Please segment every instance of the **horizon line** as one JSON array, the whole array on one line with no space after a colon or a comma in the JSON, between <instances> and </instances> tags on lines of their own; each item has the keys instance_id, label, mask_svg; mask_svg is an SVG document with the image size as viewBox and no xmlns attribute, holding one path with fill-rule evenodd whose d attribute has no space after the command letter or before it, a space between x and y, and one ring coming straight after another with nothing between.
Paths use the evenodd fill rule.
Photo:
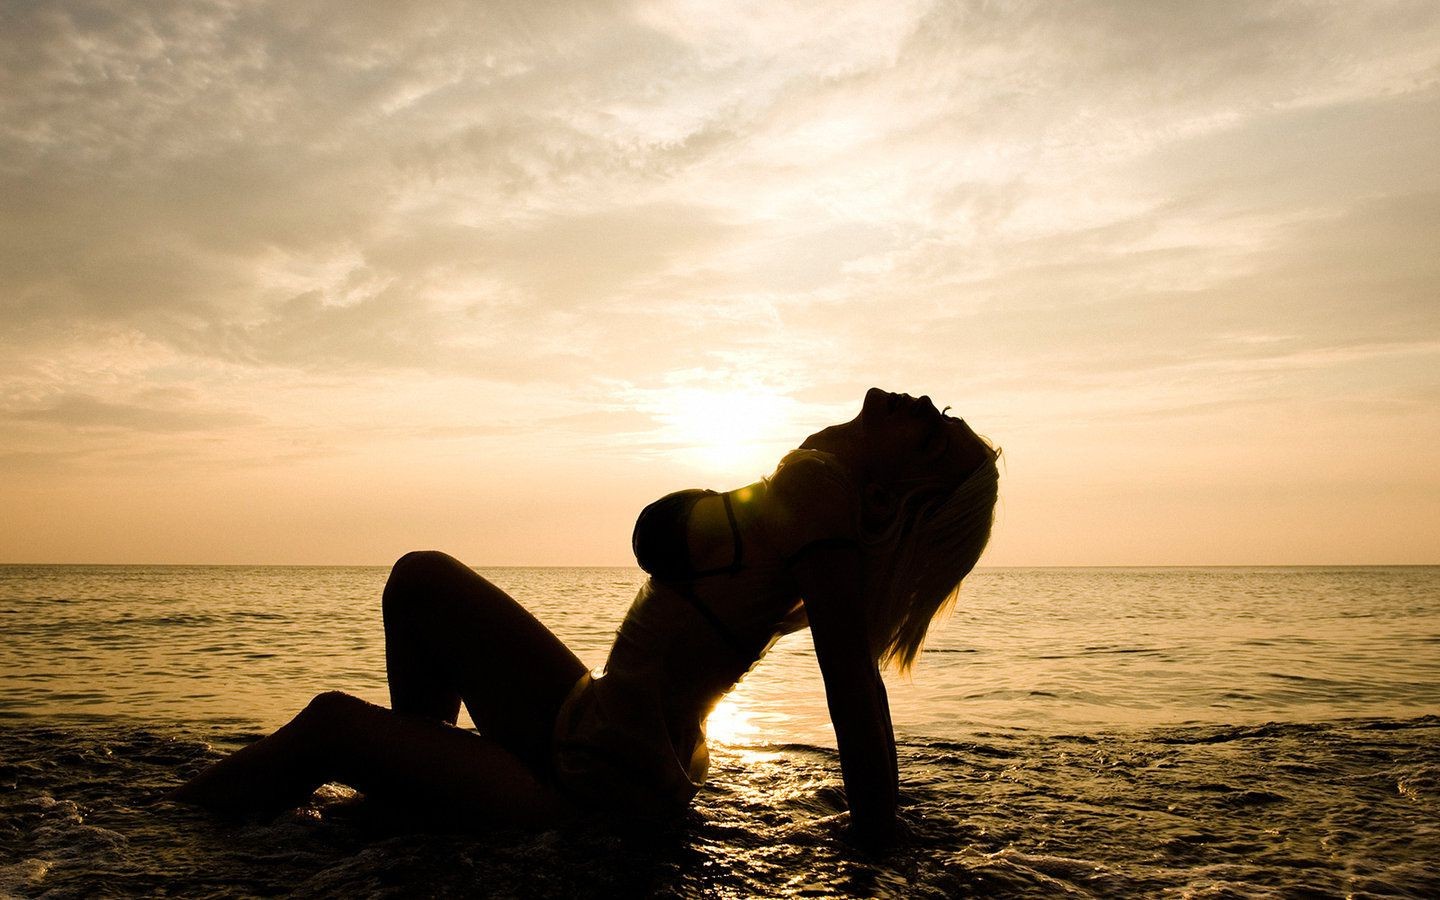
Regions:
<instances>
[{"instance_id":1,"label":"horizon line","mask_svg":"<svg viewBox=\"0 0 1440 900\"><path fill-rule=\"evenodd\" d=\"M1432 562L1390 562L1224 563L1087 563L1078 564L1060 563L981 565L976 567L975 572L1033 569L1199 569L1244 568L1413 568L1440 567L1440 561ZM389 568L394 563L282 563L248 562L211 563L199 562L34 562L0 561L0 567L117 567L152 568ZM637 564L513 563L478 564L465 563L471 569L625 569L643 571Z\"/></svg>"}]
</instances>

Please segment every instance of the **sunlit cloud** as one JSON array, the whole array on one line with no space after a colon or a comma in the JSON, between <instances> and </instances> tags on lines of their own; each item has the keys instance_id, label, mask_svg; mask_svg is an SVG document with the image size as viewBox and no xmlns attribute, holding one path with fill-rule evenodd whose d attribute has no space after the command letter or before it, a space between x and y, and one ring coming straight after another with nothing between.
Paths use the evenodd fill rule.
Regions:
<instances>
[{"instance_id":1,"label":"sunlit cloud","mask_svg":"<svg viewBox=\"0 0 1440 900\"><path fill-rule=\"evenodd\" d=\"M1007 506L995 561L1059 560L1182 560L1189 521L1170 504L1118 506L1073 534L1079 485L1107 483L1119 458L1140 497L1169 498L1219 476L1187 428L1244 436L1222 466L1252 458L1251 480L1284 479L1299 517L1331 497L1364 494L1363 452L1377 444L1401 448L1413 492L1434 490L1438 353L1440 204L1440 11L1425 1L1354 5L1090 3L1033 6L926 2L723 6L696 2L585 4L244 4L217 2L135 5L36 3L7 8L0 48L0 453L28 472L11 508L58 510L44 541L14 516L16 558L86 559L106 554L103 521L83 547L65 542L64 516L92 522L132 496L104 479L117 472L152 490L154 516L200 516L213 553L249 499L271 495L276 534L235 551L246 559L313 558L281 533L288 508L337 510L317 560L364 560L429 536L486 561L623 562L626 521L645 500L681 485L755 478L810 431L851 415L869 384L927 392L1007 448ZM1269 543L1255 531L1248 545L1315 560L1340 548ZM1313 442L1283 441L1267 427L1315 416ZM199 559L180 539L157 537L152 558ZM1274 501L1258 492L1232 496L1237 521ZM393 521L345 544L345 525L368 516ZM195 485L208 486L211 506L194 511ZM569 537L543 522L577 518Z\"/></svg>"}]
</instances>

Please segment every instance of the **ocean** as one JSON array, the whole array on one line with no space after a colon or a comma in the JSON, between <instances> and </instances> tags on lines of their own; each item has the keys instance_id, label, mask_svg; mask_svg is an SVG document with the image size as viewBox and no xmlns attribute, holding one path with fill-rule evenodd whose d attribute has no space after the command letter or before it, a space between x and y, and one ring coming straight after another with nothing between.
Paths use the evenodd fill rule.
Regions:
<instances>
[{"instance_id":1,"label":"ocean","mask_svg":"<svg viewBox=\"0 0 1440 900\"><path fill-rule=\"evenodd\" d=\"M963 897L967 896L1440 897L1440 567L982 569L969 577L954 612L935 628L912 678L887 677L900 757L904 840L878 855L848 844L838 763L813 650L805 633L784 638L711 718L712 776L683 822L650 831L598 820L548 832L439 832L384 818L341 785L324 787L308 807L266 822L230 823L155 798L213 760L280 725L319 691L338 689L386 702L379 597L387 570L365 567L9 566L0 566L0 896L150 896ZM480 568L529 607L590 665L598 664L643 575L630 568Z\"/></svg>"}]
</instances>

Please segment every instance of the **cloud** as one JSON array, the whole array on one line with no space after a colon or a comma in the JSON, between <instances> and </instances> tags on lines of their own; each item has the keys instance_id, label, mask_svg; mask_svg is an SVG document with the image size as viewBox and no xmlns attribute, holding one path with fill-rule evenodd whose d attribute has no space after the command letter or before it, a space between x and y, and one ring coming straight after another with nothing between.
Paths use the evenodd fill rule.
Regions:
<instances>
[{"instance_id":1,"label":"cloud","mask_svg":"<svg viewBox=\"0 0 1440 900\"><path fill-rule=\"evenodd\" d=\"M3 112L5 191L14 204L0 266L9 315L22 321L78 315L117 319L193 344L193 325L252 325L257 313L305 292L342 289L355 272L333 264L347 258L403 289L423 315L430 271L492 258L497 290L542 311L607 291L619 265L630 276L657 274L696 249L692 220L716 242L735 241L744 227L791 236L798 216L840 231L883 227L893 244L985 238L987 229L1055 227L1082 209L1072 174L1263 119L1281 107L1409 89L1433 75L1434 20L1417 4L1342 14L1295 7L1079 4L1007 14L961 5L852 7L844 16L773 11L716 20L695 9L435 5L382 14L377 8L304 4L268 9L228 5L20 6L3 59L15 87ZM781 290L806 290L833 273L786 270L795 257L784 246L754 265L758 276L793 280ZM1021 225L1026 206L1052 209L1038 225Z\"/></svg>"},{"instance_id":2,"label":"cloud","mask_svg":"<svg viewBox=\"0 0 1440 900\"><path fill-rule=\"evenodd\" d=\"M211 3L9 3L0 35L0 393L8 452L23 454L133 446L118 435L152 436L160 452L275 460L312 452L384 457L406 433L450 444L543 441L549 429L598 448L611 427L632 447L666 440L634 398L663 396L682 379L795 398L798 419L848 410L857 388L876 381L972 402L1002 423L1087 409L1097 416L1154 417L1160 407L1238 411L1317 395L1345 372L1370 398L1429 396L1434 384L1418 364L1440 327L1433 304L1440 182L1440 11L1425 1L1354 5L1127 3L1016 5L934 2L716 6L708 3ZM245 425L249 445L203 441Z\"/></svg>"},{"instance_id":3,"label":"cloud","mask_svg":"<svg viewBox=\"0 0 1440 900\"><path fill-rule=\"evenodd\" d=\"M100 429L118 429L145 432L187 432L210 431L220 428L235 428L250 424L252 420L248 416L211 410L182 409L160 406L109 402L85 395L67 395L55 399L41 407L9 411L8 418L16 421L44 423L77 430Z\"/></svg>"}]
</instances>

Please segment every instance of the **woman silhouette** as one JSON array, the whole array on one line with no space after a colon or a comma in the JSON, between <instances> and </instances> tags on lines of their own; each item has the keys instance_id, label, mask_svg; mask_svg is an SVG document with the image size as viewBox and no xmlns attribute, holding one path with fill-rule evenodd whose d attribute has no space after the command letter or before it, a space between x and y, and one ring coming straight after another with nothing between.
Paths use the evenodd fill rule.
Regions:
<instances>
[{"instance_id":1,"label":"woman silhouette","mask_svg":"<svg viewBox=\"0 0 1440 900\"><path fill-rule=\"evenodd\" d=\"M817 432L784 457L771 477L727 493L692 489L665 496L642 511L633 534L636 557L649 576L623 620L605 666L593 672L513 599L460 562L434 550L409 553L396 562L382 596L391 709L338 692L321 694L280 730L222 760L175 791L171 798L229 812L273 812L301 804L322 783L335 780L388 800L482 823L553 825L585 809L661 817L684 809L704 779L708 761L703 723L711 710L782 634L810 626L838 745L852 827L862 839L883 842L893 835L898 788L895 747L880 665L911 666L931 620L956 592L988 541L997 493L997 453L961 420L944 415L928 399L870 389L855 419ZM463 701L479 733L453 727Z\"/></svg>"}]
</instances>

